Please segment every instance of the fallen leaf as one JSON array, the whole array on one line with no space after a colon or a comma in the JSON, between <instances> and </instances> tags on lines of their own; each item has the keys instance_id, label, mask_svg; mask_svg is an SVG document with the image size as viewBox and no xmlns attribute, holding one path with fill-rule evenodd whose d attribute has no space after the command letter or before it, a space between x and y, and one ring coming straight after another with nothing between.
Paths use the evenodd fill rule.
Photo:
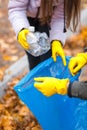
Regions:
<instances>
[{"instance_id":1,"label":"fallen leaf","mask_svg":"<svg viewBox=\"0 0 87 130\"><path fill-rule=\"evenodd\" d=\"M4 73L3 70L0 69L0 81L2 81L4 77Z\"/></svg>"},{"instance_id":2,"label":"fallen leaf","mask_svg":"<svg viewBox=\"0 0 87 130\"><path fill-rule=\"evenodd\" d=\"M9 55L3 55L3 60L7 61L11 61L11 56Z\"/></svg>"}]
</instances>

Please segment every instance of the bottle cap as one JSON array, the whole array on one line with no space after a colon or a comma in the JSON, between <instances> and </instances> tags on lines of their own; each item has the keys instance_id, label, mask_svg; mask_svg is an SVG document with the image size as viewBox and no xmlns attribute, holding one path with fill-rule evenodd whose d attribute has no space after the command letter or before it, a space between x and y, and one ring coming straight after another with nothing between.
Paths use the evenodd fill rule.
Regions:
<instances>
[{"instance_id":1,"label":"bottle cap","mask_svg":"<svg viewBox=\"0 0 87 130\"><path fill-rule=\"evenodd\" d=\"M35 27L34 26L30 26L29 29L32 33L33 32L35 31Z\"/></svg>"}]
</instances>

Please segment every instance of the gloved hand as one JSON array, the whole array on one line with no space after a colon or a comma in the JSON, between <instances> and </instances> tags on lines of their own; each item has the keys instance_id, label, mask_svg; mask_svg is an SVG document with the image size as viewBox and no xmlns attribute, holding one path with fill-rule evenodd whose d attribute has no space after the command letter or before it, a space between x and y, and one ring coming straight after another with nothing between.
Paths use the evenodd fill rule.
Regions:
<instances>
[{"instance_id":1,"label":"gloved hand","mask_svg":"<svg viewBox=\"0 0 87 130\"><path fill-rule=\"evenodd\" d=\"M87 53L81 53L77 54L77 56L70 59L69 66L68 66L70 71L73 76L87 63Z\"/></svg>"},{"instance_id":2,"label":"gloved hand","mask_svg":"<svg viewBox=\"0 0 87 130\"><path fill-rule=\"evenodd\" d=\"M66 61L63 49L61 43L58 41L56 40L52 42L52 57L55 62L56 60L56 56L59 56L57 55L61 56L61 57L63 61L64 66L66 66Z\"/></svg>"},{"instance_id":3,"label":"gloved hand","mask_svg":"<svg viewBox=\"0 0 87 130\"><path fill-rule=\"evenodd\" d=\"M18 41L25 50L28 50L29 48L29 43L27 43L26 36L30 31L28 29L24 29L20 31L18 35Z\"/></svg>"},{"instance_id":4,"label":"gloved hand","mask_svg":"<svg viewBox=\"0 0 87 130\"><path fill-rule=\"evenodd\" d=\"M58 94L62 94L63 95L67 94L67 89L69 81L69 79L59 79L51 77L37 77L39 78L35 78L33 79L37 82L34 83L34 87L36 88L46 96L51 96L57 93Z\"/></svg>"}]
</instances>

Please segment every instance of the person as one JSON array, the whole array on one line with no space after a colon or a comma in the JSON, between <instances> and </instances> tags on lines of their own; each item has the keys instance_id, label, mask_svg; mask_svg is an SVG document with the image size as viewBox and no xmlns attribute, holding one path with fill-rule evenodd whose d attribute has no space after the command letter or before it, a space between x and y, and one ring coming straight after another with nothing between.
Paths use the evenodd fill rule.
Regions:
<instances>
[{"instance_id":1,"label":"person","mask_svg":"<svg viewBox=\"0 0 87 130\"><path fill-rule=\"evenodd\" d=\"M59 79L52 77L42 77L34 78L35 81L34 86L36 88L46 96L51 96L57 93L58 94L64 95L68 95L70 97L74 97L87 100L87 52L83 52L85 53L80 53L76 55L77 56L71 58L68 66L70 71L73 76L78 73L79 70L82 69L81 72L79 79L79 81L75 81L72 83L70 83L69 78L63 79Z\"/></svg>"},{"instance_id":2,"label":"person","mask_svg":"<svg viewBox=\"0 0 87 130\"><path fill-rule=\"evenodd\" d=\"M8 11L9 19L13 27L17 37L17 39L20 45L26 50L26 54L27 54L30 68L30 70L32 69L41 62L45 60L51 56L52 55L53 60L56 61L56 57L57 55L61 56L64 65L66 65L66 61L64 52L63 47L65 42L66 36L66 28L70 27L71 20L72 20L73 26L72 30L75 31L79 21L80 7L81 0L9 0L8 7ZM44 32L46 32L49 37L51 46L51 49L46 53L40 56L36 57L33 56L27 52L28 49L29 51L29 44L27 43L26 36L27 34L31 34L32 33L29 29L30 26L34 26L35 27L35 31ZM33 33L32 35L34 35Z\"/></svg>"}]
</instances>

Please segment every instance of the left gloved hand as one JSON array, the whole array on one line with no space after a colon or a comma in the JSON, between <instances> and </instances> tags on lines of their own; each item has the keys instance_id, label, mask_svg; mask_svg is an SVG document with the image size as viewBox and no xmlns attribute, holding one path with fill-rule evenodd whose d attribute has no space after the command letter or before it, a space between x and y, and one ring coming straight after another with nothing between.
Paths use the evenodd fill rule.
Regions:
<instances>
[{"instance_id":1,"label":"left gloved hand","mask_svg":"<svg viewBox=\"0 0 87 130\"><path fill-rule=\"evenodd\" d=\"M46 96L51 96L57 93L58 94L62 94L63 95L67 94L67 89L69 81L69 79L59 79L51 77L37 77L39 78L35 78L33 79L37 82L34 83L34 87L36 88Z\"/></svg>"},{"instance_id":2,"label":"left gloved hand","mask_svg":"<svg viewBox=\"0 0 87 130\"><path fill-rule=\"evenodd\" d=\"M87 53L81 53L77 54L77 56L70 59L69 66L68 66L70 71L73 76L87 63Z\"/></svg>"},{"instance_id":3,"label":"left gloved hand","mask_svg":"<svg viewBox=\"0 0 87 130\"><path fill-rule=\"evenodd\" d=\"M60 41L59 41L56 40L52 42L52 57L55 62L56 60L56 56L60 56L62 58L64 66L66 66L66 61L64 52L61 44Z\"/></svg>"},{"instance_id":4,"label":"left gloved hand","mask_svg":"<svg viewBox=\"0 0 87 130\"><path fill-rule=\"evenodd\" d=\"M18 41L22 47L26 50L30 49L29 48L29 44L27 42L26 36L31 32L27 29L25 29L21 30L18 34L18 39L17 37Z\"/></svg>"}]
</instances>

